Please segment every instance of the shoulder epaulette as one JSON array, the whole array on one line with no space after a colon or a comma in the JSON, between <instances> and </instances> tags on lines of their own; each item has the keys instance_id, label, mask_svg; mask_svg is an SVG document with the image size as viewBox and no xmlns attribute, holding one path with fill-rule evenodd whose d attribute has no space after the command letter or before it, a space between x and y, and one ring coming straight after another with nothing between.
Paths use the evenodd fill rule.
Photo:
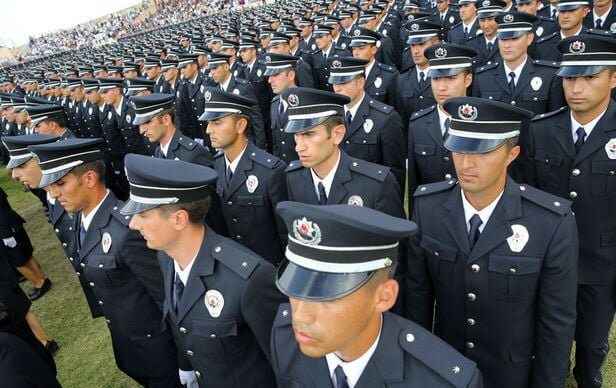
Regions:
<instances>
[{"instance_id":1,"label":"shoulder epaulette","mask_svg":"<svg viewBox=\"0 0 616 388\"><path fill-rule=\"evenodd\" d=\"M554 111L549 112L540 114L535 116L530 120L532 121L537 121L554 116L563 112L568 108L568 106L564 106Z\"/></svg>"},{"instance_id":2,"label":"shoulder epaulette","mask_svg":"<svg viewBox=\"0 0 616 388\"><path fill-rule=\"evenodd\" d=\"M285 170L285 172L290 172L304 168L299 160L295 160L290 162Z\"/></svg>"},{"instance_id":3,"label":"shoulder epaulette","mask_svg":"<svg viewBox=\"0 0 616 388\"><path fill-rule=\"evenodd\" d=\"M499 63L498 61L493 61L495 62L489 62L485 64L486 65L480 67L475 70L475 73L479 73L498 67Z\"/></svg>"},{"instance_id":4,"label":"shoulder epaulette","mask_svg":"<svg viewBox=\"0 0 616 388\"><path fill-rule=\"evenodd\" d=\"M397 71L394 67L380 62L377 62L377 66L381 69L388 72L392 72L392 73Z\"/></svg>"},{"instance_id":5,"label":"shoulder epaulette","mask_svg":"<svg viewBox=\"0 0 616 388\"><path fill-rule=\"evenodd\" d=\"M224 155L224 152L221 150L220 150L212 157L215 159L219 158Z\"/></svg>"},{"instance_id":6,"label":"shoulder epaulette","mask_svg":"<svg viewBox=\"0 0 616 388\"><path fill-rule=\"evenodd\" d=\"M353 171L369 177L383 183L390 171L390 168L385 166L380 165L362 160L361 159L351 158L350 169Z\"/></svg>"},{"instance_id":7,"label":"shoulder epaulette","mask_svg":"<svg viewBox=\"0 0 616 388\"><path fill-rule=\"evenodd\" d=\"M255 149L250 154L250 158L255 162L265 167L272 169L279 165L280 159L259 149Z\"/></svg>"},{"instance_id":8,"label":"shoulder epaulette","mask_svg":"<svg viewBox=\"0 0 616 388\"><path fill-rule=\"evenodd\" d=\"M289 303L284 303L279 305L278 311L275 318L273 323L273 327L283 327L291 325L292 321L291 320L291 307Z\"/></svg>"},{"instance_id":9,"label":"shoulder epaulette","mask_svg":"<svg viewBox=\"0 0 616 388\"><path fill-rule=\"evenodd\" d=\"M520 195L526 199L548 210L561 215L567 215L571 210L571 202L546 192L524 184L520 184L519 189Z\"/></svg>"},{"instance_id":10,"label":"shoulder epaulette","mask_svg":"<svg viewBox=\"0 0 616 388\"><path fill-rule=\"evenodd\" d=\"M418 197L450 190L456 186L457 182L455 179L450 179L450 180L428 184L420 185L416 190L413 195L414 197Z\"/></svg>"},{"instance_id":11,"label":"shoulder epaulette","mask_svg":"<svg viewBox=\"0 0 616 388\"><path fill-rule=\"evenodd\" d=\"M113 207L111 211L111 215L123 225L128 227L132 217L128 215L122 215L120 211L123 206L123 202L119 201Z\"/></svg>"},{"instance_id":12,"label":"shoulder epaulette","mask_svg":"<svg viewBox=\"0 0 616 388\"><path fill-rule=\"evenodd\" d=\"M559 62L546 60L533 60L533 64L539 66L544 66L552 68L559 68Z\"/></svg>"},{"instance_id":13,"label":"shoulder epaulette","mask_svg":"<svg viewBox=\"0 0 616 388\"><path fill-rule=\"evenodd\" d=\"M436 109L436 104L418 111L411 115L410 120L411 121L415 120L428 114L432 112Z\"/></svg>"},{"instance_id":14,"label":"shoulder epaulette","mask_svg":"<svg viewBox=\"0 0 616 388\"><path fill-rule=\"evenodd\" d=\"M536 43L538 44L550 39L551 39L556 36L556 35L560 33L560 31L557 31L553 33L545 36L537 40Z\"/></svg>"},{"instance_id":15,"label":"shoulder epaulette","mask_svg":"<svg viewBox=\"0 0 616 388\"><path fill-rule=\"evenodd\" d=\"M231 240L221 241L217 244L215 244L211 251L212 256L238 275L243 279L248 279L259 265L260 264L259 257L247 249Z\"/></svg>"},{"instance_id":16,"label":"shoulder epaulette","mask_svg":"<svg viewBox=\"0 0 616 388\"><path fill-rule=\"evenodd\" d=\"M393 111L393 107L389 105L383 103L377 100L371 99L370 98L369 103L370 107L376 109L376 110L385 114L389 114Z\"/></svg>"},{"instance_id":17,"label":"shoulder epaulette","mask_svg":"<svg viewBox=\"0 0 616 388\"><path fill-rule=\"evenodd\" d=\"M194 140L188 137L184 136L180 136L178 139L178 143L185 148L191 150L195 149L198 143Z\"/></svg>"}]
</instances>

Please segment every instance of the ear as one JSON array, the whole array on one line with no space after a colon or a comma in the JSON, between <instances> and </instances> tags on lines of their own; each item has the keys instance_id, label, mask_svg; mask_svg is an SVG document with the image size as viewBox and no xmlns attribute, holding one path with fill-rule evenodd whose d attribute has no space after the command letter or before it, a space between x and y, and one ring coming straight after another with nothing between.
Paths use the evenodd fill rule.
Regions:
<instances>
[{"instance_id":1,"label":"ear","mask_svg":"<svg viewBox=\"0 0 616 388\"><path fill-rule=\"evenodd\" d=\"M398 282L394 279L388 279L383 282L377 286L377 289L375 293L375 309L380 312L385 312L391 309L395 305L399 291L399 286Z\"/></svg>"},{"instance_id":2,"label":"ear","mask_svg":"<svg viewBox=\"0 0 616 388\"><path fill-rule=\"evenodd\" d=\"M340 145L342 142L344 138L346 131L345 126L343 123L332 128L331 135L336 145Z\"/></svg>"},{"instance_id":3,"label":"ear","mask_svg":"<svg viewBox=\"0 0 616 388\"><path fill-rule=\"evenodd\" d=\"M517 145L516 146L510 149L507 158L507 167L519 156L520 152L520 147L521 146Z\"/></svg>"},{"instance_id":4,"label":"ear","mask_svg":"<svg viewBox=\"0 0 616 388\"><path fill-rule=\"evenodd\" d=\"M189 221L189 217L188 213L184 210L179 210L170 215L170 221L172 221L172 226L175 230L180 231L184 230L190 222Z\"/></svg>"},{"instance_id":5,"label":"ear","mask_svg":"<svg viewBox=\"0 0 616 388\"><path fill-rule=\"evenodd\" d=\"M616 69L615 71L611 71L610 69L610 76L609 81L610 85L610 89L612 89L616 87Z\"/></svg>"},{"instance_id":6,"label":"ear","mask_svg":"<svg viewBox=\"0 0 616 388\"><path fill-rule=\"evenodd\" d=\"M468 72L467 74L466 72L464 83L466 88L468 88L471 86L473 79L473 74L472 72Z\"/></svg>"}]
</instances>

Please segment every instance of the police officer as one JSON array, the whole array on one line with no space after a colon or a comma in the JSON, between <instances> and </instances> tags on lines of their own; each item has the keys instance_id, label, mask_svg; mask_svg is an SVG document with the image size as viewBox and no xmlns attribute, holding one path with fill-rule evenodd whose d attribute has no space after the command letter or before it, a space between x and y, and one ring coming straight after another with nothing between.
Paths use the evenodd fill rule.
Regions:
<instances>
[{"instance_id":1,"label":"police officer","mask_svg":"<svg viewBox=\"0 0 616 388\"><path fill-rule=\"evenodd\" d=\"M285 172L286 164L274 156L260 149L248 140L247 131L249 127L249 111L256 102L240 96L214 89L207 89L205 95L205 108L201 120L207 121L207 132L214 148L221 150L216 156L215 167L217 174L221 177L216 184L216 191L221 200L223 214L230 237L272 263L277 264L282 258L284 240L286 236L285 228L275 215L275 205L287 198Z\"/></svg>"},{"instance_id":2,"label":"police officer","mask_svg":"<svg viewBox=\"0 0 616 388\"><path fill-rule=\"evenodd\" d=\"M263 62L268 63L268 57L272 54L278 54L299 57L294 66L296 77L295 83L299 86L304 87L313 88L317 81L315 80L312 67L307 60L313 60L309 53L304 53L298 50L293 55L290 44L290 36L286 34L275 32L277 33L272 33L270 41L267 48L268 49L267 54L263 56Z\"/></svg>"},{"instance_id":3,"label":"police officer","mask_svg":"<svg viewBox=\"0 0 616 388\"><path fill-rule=\"evenodd\" d=\"M103 181L105 166L101 149L103 139L69 139L64 141L28 147L38 158L42 172L41 187L46 187L68 212L78 214L74 225L76 242L78 249L74 258L79 264L78 276L85 277L103 313L110 331L117 367L144 387L176 387L178 383L176 350L171 333L162 322L163 282L155 251L148 249L145 242L136 232L129 230L130 217L121 215L119 209L123 204L106 187Z\"/></svg>"},{"instance_id":4,"label":"police officer","mask_svg":"<svg viewBox=\"0 0 616 388\"><path fill-rule=\"evenodd\" d=\"M101 114L105 107L104 102L98 92L98 81L94 79L82 79L82 83L84 88L84 91L87 102L85 106L84 112L81 116L80 129L81 136L84 138L98 138L102 137Z\"/></svg>"},{"instance_id":5,"label":"police officer","mask_svg":"<svg viewBox=\"0 0 616 388\"><path fill-rule=\"evenodd\" d=\"M396 88L397 93L395 107L400 114L405 125L407 125L412 114L422 109L429 107L435 103L430 86L430 81L428 75L428 61L424 54L424 50L436 44L440 43L441 35L441 26L426 19L414 21L404 26L408 29L408 37L407 41L409 47L405 56L411 59L415 66L399 75Z\"/></svg>"},{"instance_id":6,"label":"police officer","mask_svg":"<svg viewBox=\"0 0 616 388\"><path fill-rule=\"evenodd\" d=\"M64 139L70 138L75 136L67 127L67 118L64 109L57 105L47 104L49 105L34 105L24 106L24 111L28 114L32 128L34 128L36 132L44 135L55 136Z\"/></svg>"},{"instance_id":7,"label":"police officer","mask_svg":"<svg viewBox=\"0 0 616 388\"><path fill-rule=\"evenodd\" d=\"M380 42L376 57L378 61L387 65L393 66L397 66L396 58L400 57L394 54L394 44L392 39L383 31L378 31L379 23L379 12L375 10L369 9L361 12L357 21L357 26L365 28L379 33L380 37Z\"/></svg>"},{"instance_id":8,"label":"police officer","mask_svg":"<svg viewBox=\"0 0 616 388\"><path fill-rule=\"evenodd\" d=\"M329 59L330 72L329 81L336 93L349 97L350 102L344 106L346 132L340 148L347 154L352 157L389 167L399 183L404 188L405 178L404 174L405 156L404 138L402 130L402 122L398 113L390 106L376 100L365 92L366 85L366 67L370 64L366 60L350 57L335 57Z\"/></svg>"},{"instance_id":9,"label":"police officer","mask_svg":"<svg viewBox=\"0 0 616 388\"><path fill-rule=\"evenodd\" d=\"M575 327L575 303L577 272L577 244L575 220L568 201L525 185L520 185L508 176L507 167L520 152L516 142L524 121L532 116L531 112L497 101L467 97L455 97L444 102L444 108L451 116L451 123L444 146L451 151L458 179L420 186L415 193L413 219L422 231L415 241L415 252L409 261L407 307L412 319L429 329L433 327L434 306L436 302L435 333L476 363L483 374L486 388L564 387L567 374L567 365Z\"/></svg>"},{"instance_id":10,"label":"police officer","mask_svg":"<svg viewBox=\"0 0 616 388\"><path fill-rule=\"evenodd\" d=\"M83 113L84 89L80 78L68 78L67 83L71 101L67 112L68 118L67 126L69 130L79 137L83 137L80 132L81 117Z\"/></svg>"},{"instance_id":11,"label":"police officer","mask_svg":"<svg viewBox=\"0 0 616 388\"><path fill-rule=\"evenodd\" d=\"M498 17L498 43L502 59L477 69L472 94L473 96L505 102L531 111L536 114L540 114L557 109L564 105L564 98L561 79L555 75L557 68L552 62L535 60L528 55L528 48L532 43L534 39L533 29L536 18L528 14L516 12L509 12Z\"/></svg>"},{"instance_id":12,"label":"police officer","mask_svg":"<svg viewBox=\"0 0 616 388\"><path fill-rule=\"evenodd\" d=\"M538 39L545 35L549 35L559 30L559 27L556 21L548 17L542 16L538 14L539 6L542 2L539 0L516 0L516 8L518 12L526 13L533 16L537 16L537 20L533 23L535 28L534 29L536 39Z\"/></svg>"},{"instance_id":13,"label":"police officer","mask_svg":"<svg viewBox=\"0 0 616 388\"><path fill-rule=\"evenodd\" d=\"M180 356L180 375L182 383L194 388L195 380L200 387L275 387L275 379L269 360L269 346L270 332L277 308L283 299L273 285L274 267L266 261L238 243L219 235L201 222L208 210L210 196L214 194L216 172L210 168L175 160L152 159L137 155L128 155L126 162L131 187L131 199L122 209L123 214L135 214L129 226L142 234L151 248L159 250L160 265L164 275L165 300L163 314L173 327Z\"/></svg>"},{"instance_id":14,"label":"police officer","mask_svg":"<svg viewBox=\"0 0 616 388\"><path fill-rule=\"evenodd\" d=\"M208 66L210 69L211 82L209 86L214 86L219 88L223 91L240 95L247 98L257 101L256 95L254 89L250 83L243 79L235 77L230 71L229 56L225 54L216 53L208 54ZM263 121L259 107L255 106L250 114L251 118L251 136L254 141L256 146L262 149L266 149L266 139Z\"/></svg>"},{"instance_id":15,"label":"police officer","mask_svg":"<svg viewBox=\"0 0 616 388\"><path fill-rule=\"evenodd\" d=\"M431 82L431 88L437 104L417 112L411 116L408 129L408 181L409 193L414 193L418 186L455 178L455 171L449 150L444 147L444 141L449 124L451 120L449 115L443 108L444 103L448 98L466 96L467 91L473 81L473 59L477 52L472 49L461 45L442 43L426 49L425 54L429 61L429 75Z\"/></svg>"},{"instance_id":16,"label":"police officer","mask_svg":"<svg viewBox=\"0 0 616 388\"><path fill-rule=\"evenodd\" d=\"M571 36L576 36L586 31L586 29L583 24L585 18L589 11L590 7L589 0L561 0L557 2L558 16L558 23L560 27L559 31L544 36L536 41L536 52L537 58L549 61L558 62L562 59L558 47L561 40Z\"/></svg>"},{"instance_id":17,"label":"police officer","mask_svg":"<svg viewBox=\"0 0 616 388\"><path fill-rule=\"evenodd\" d=\"M198 119L203 111L203 93L206 85L198 67L198 54L181 54L178 64L182 77L183 81L176 94L177 98L176 106L177 126L180 131L192 139L198 139L197 141L203 144L203 133Z\"/></svg>"},{"instance_id":18,"label":"police officer","mask_svg":"<svg viewBox=\"0 0 616 388\"><path fill-rule=\"evenodd\" d=\"M315 87L322 90L331 90L331 87L328 82L329 69L328 66L328 58L335 56L351 56L350 51L342 49L333 45L331 32L333 27L321 24L320 24L315 27L313 33L318 50L312 52L311 58L311 62L313 69L315 83Z\"/></svg>"},{"instance_id":19,"label":"police officer","mask_svg":"<svg viewBox=\"0 0 616 388\"><path fill-rule=\"evenodd\" d=\"M449 31L452 27L460 22L460 15L453 8L450 3L450 0L436 0L436 8L433 13L432 20L441 24L444 31Z\"/></svg>"},{"instance_id":20,"label":"police officer","mask_svg":"<svg viewBox=\"0 0 616 388\"><path fill-rule=\"evenodd\" d=\"M447 40L449 43L462 44L467 40L481 33L477 19L477 11L476 0L460 0L458 2L460 21L458 24L452 26L447 35Z\"/></svg>"},{"instance_id":21,"label":"police officer","mask_svg":"<svg viewBox=\"0 0 616 388\"><path fill-rule=\"evenodd\" d=\"M613 0L596 0L592 2L592 12L589 12L584 19L584 26L588 29L599 29L608 31L612 33L616 33L616 9L613 5Z\"/></svg>"},{"instance_id":22,"label":"police officer","mask_svg":"<svg viewBox=\"0 0 616 388\"><path fill-rule=\"evenodd\" d=\"M398 241L417 232L417 226L409 221L393 217L371 209L344 205L317 206L291 202L282 202L276 209L287 225L289 233L286 260L276 276L276 285L289 299L290 304L281 304L274 325L271 338L272 359L279 386L284 387L300 386L313 387L359 388L398 385L408 387L482 387L481 375L475 364L420 326L388 311L395 303L400 288L393 276L398 259Z\"/></svg>"},{"instance_id":23,"label":"police officer","mask_svg":"<svg viewBox=\"0 0 616 388\"><path fill-rule=\"evenodd\" d=\"M353 57L368 61L365 72L365 91L374 99L389 105L395 105L396 89L396 82L399 74L397 70L392 66L376 61L376 57L381 36L378 32L362 28L353 29L353 35L350 39L349 47L352 51Z\"/></svg>"},{"instance_id":24,"label":"police officer","mask_svg":"<svg viewBox=\"0 0 616 388\"><path fill-rule=\"evenodd\" d=\"M164 93L165 87L165 80L162 74L161 67L160 59L155 56L147 56L143 64L143 69L148 79L155 81L154 93Z\"/></svg>"},{"instance_id":25,"label":"police officer","mask_svg":"<svg viewBox=\"0 0 616 388\"><path fill-rule=\"evenodd\" d=\"M537 116L531 124L532 148L530 152L535 167L534 182L539 188L573 201L572 208L576 215L580 245L575 362L574 375L579 387L602 387L601 366L608 353L608 334L614 317L616 302L616 272L610 262L615 253L614 246L608 242L609 231L616 229L612 215L615 189L614 172L616 168L616 107L609 95L616 85L616 71L613 67L616 63L616 43L612 37L582 34L562 40L558 48L564 57L558 75L563 78L563 86L568 105L556 111Z\"/></svg>"},{"instance_id":26,"label":"police officer","mask_svg":"<svg viewBox=\"0 0 616 388\"><path fill-rule=\"evenodd\" d=\"M289 106L288 113L288 121L284 131L294 134L299 160L291 162L287 169L287 187L289 200L312 204L348 204L373 208L397 217L405 218L401 201L400 186L390 168L351 157L340 149L346 132L344 120L344 106L351 101L348 97L325 91L302 88L293 88L284 92L283 97Z\"/></svg>"},{"instance_id":27,"label":"police officer","mask_svg":"<svg viewBox=\"0 0 616 388\"><path fill-rule=\"evenodd\" d=\"M179 60L175 58L168 57L161 61L161 69L165 82L162 91L157 91L156 84L154 81L147 79L151 82L154 82L153 93L172 94L176 95L176 103L180 101L180 97L181 77L179 67L178 69Z\"/></svg>"},{"instance_id":28,"label":"police officer","mask_svg":"<svg viewBox=\"0 0 616 388\"><path fill-rule=\"evenodd\" d=\"M505 6L505 2L500 0L483 0L477 11L477 18L479 22L481 33L468 39L464 44L472 48L478 53L475 59L475 66L482 66L490 62L491 63L499 61L500 57L498 47L498 40L497 33L498 25L496 19L502 13Z\"/></svg>"}]
</instances>

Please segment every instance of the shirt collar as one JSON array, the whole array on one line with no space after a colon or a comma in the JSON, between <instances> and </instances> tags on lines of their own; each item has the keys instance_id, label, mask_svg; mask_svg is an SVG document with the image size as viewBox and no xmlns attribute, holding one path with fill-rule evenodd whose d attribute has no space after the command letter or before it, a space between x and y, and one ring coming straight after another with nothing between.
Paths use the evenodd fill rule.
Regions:
<instances>
[{"instance_id":1,"label":"shirt collar","mask_svg":"<svg viewBox=\"0 0 616 388\"><path fill-rule=\"evenodd\" d=\"M198 77L198 71L193 78L193 79L190 80L191 84L195 85Z\"/></svg>"},{"instance_id":2,"label":"shirt collar","mask_svg":"<svg viewBox=\"0 0 616 388\"><path fill-rule=\"evenodd\" d=\"M466 28L468 28L470 34L470 30L471 30L473 25L475 24L476 18L476 16L471 22L470 24L464 24L466 23L462 22L463 29Z\"/></svg>"},{"instance_id":3,"label":"shirt collar","mask_svg":"<svg viewBox=\"0 0 616 388\"><path fill-rule=\"evenodd\" d=\"M593 120L584 125L580 124L574 117L572 113L570 113L571 127L574 139L577 139L577 132L576 132L579 127L583 127L586 133L586 140L590 135L590 134L598 122L603 116L605 114L606 110L605 110Z\"/></svg>"},{"instance_id":4,"label":"shirt collar","mask_svg":"<svg viewBox=\"0 0 616 388\"><path fill-rule=\"evenodd\" d=\"M88 231L90 225L97 212L108 196L110 192L111 191L107 190L105 195L101 201L98 204L88 215L84 215L82 211L81 216L81 222L85 230Z\"/></svg>"},{"instance_id":5,"label":"shirt collar","mask_svg":"<svg viewBox=\"0 0 616 388\"><path fill-rule=\"evenodd\" d=\"M335 376L334 372L337 366L341 366L347 378L347 383L350 388L354 388L359 380L368 363L375 352L379 342L382 329L382 315L381 318L381 324L378 335L374 342L366 352L358 358L349 362L345 362L338 357L335 353L330 353L325 355L329 370L332 382L335 382Z\"/></svg>"},{"instance_id":6,"label":"shirt collar","mask_svg":"<svg viewBox=\"0 0 616 388\"><path fill-rule=\"evenodd\" d=\"M583 26L580 26L580 27L577 32L570 36L576 36L580 34L583 28ZM564 39L568 38L563 35L562 31L560 31L561 39Z\"/></svg>"},{"instance_id":7,"label":"shirt collar","mask_svg":"<svg viewBox=\"0 0 616 388\"><path fill-rule=\"evenodd\" d=\"M230 75L226 81L221 84L222 89L225 91L227 91L229 85L232 78L232 75Z\"/></svg>"},{"instance_id":8,"label":"shirt collar","mask_svg":"<svg viewBox=\"0 0 616 388\"><path fill-rule=\"evenodd\" d=\"M375 62L375 60L373 59L366 65L365 72L365 78L367 79L370 73L374 66Z\"/></svg>"},{"instance_id":9,"label":"shirt collar","mask_svg":"<svg viewBox=\"0 0 616 388\"><path fill-rule=\"evenodd\" d=\"M516 86L520 78L521 74L523 70L527 61L528 61L528 56L526 56L526 57L522 63L514 70L508 67L508 65L504 62L503 62L506 79L508 82L509 80L509 73L514 71L515 75L515 79L514 81Z\"/></svg>"},{"instance_id":10,"label":"shirt collar","mask_svg":"<svg viewBox=\"0 0 616 388\"><path fill-rule=\"evenodd\" d=\"M334 47L333 40L332 42L329 46L325 51L322 52L329 58L330 54L331 50L332 52L333 45Z\"/></svg>"},{"instance_id":11,"label":"shirt collar","mask_svg":"<svg viewBox=\"0 0 616 388\"><path fill-rule=\"evenodd\" d=\"M173 261L174 265L174 268L175 272L179 277L184 286L186 286L189 278L192 267L195 261L198 254L198 252L195 256L183 270L181 269L179 265L175 260Z\"/></svg>"},{"instance_id":12,"label":"shirt collar","mask_svg":"<svg viewBox=\"0 0 616 388\"><path fill-rule=\"evenodd\" d=\"M338 158L334 166L327 175L327 176L322 179L315 173L313 169L310 169L313 181L314 186L317 194L318 194L318 183L322 183L325 189L326 195L329 197L330 190L337 170L340 162L341 156L341 150L338 153Z\"/></svg>"},{"instance_id":13,"label":"shirt collar","mask_svg":"<svg viewBox=\"0 0 616 388\"><path fill-rule=\"evenodd\" d=\"M599 16L595 11L593 7L593 20L596 24L596 22L599 18L602 22L603 23L605 22L608 16L611 11L612 7L612 5L610 5L610 7L607 11L607 12L600 16Z\"/></svg>"},{"instance_id":14,"label":"shirt collar","mask_svg":"<svg viewBox=\"0 0 616 388\"><path fill-rule=\"evenodd\" d=\"M124 97L122 96L119 105L118 103L119 108L116 108L114 104L114 109L118 115L119 117L121 114L123 103Z\"/></svg>"},{"instance_id":15,"label":"shirt collar","mask_svg":"<svg viewBox=\"0 0 616 388\"><path fill-rule=\"evenodd\" d=\"M346 112L349 112L350 110L352 118L354 118L355 117L358 110L363 101L366 96L366 94L364 91L362 96L359 100L352 108L348 108L348 105L345 105L344 108L345 112L345 116L346 116Z\"/></svg>"},{"instance_id":16,"label":"shirt collar","mask_svg":"<svg viewBox=\"0 0 616 388\"><path fill-rule=\"evenodd\" d=\"M240 153L233 161L234 162L229 161L225 153L225 158L226 166L230 168L233 174L235 171L245 151L246 151L247 145L246 145Z\"/></svg>"},{"instance_id":17,"label":"shirt collar","mask_svg":"<svg viewBox=\"0 0 616 388\"><path fill-rule=\"evenodd\" d=\"M462 202L464 211L467 230L468 232L470 229L469 222L473 215L477 214L481 218L482 223L479 227L479 231L482 232L484 228L487 224L492 214L503 194L504 190L500 193L494 201L487 206L481 210L477 210L469 203L464 194L464 190L461 190Z\"/></svg>"},{"instance_id":18,"label":"shirt collar","mask_svg":"<svg viewBox=\"0 0 616 388\"><path fill-rule=\"evenodd\" d=\"M496 45L497 35L494 36L491 40L487 39L487 36L486 38L484 34L484 39L486 43L486 47L488 43L493 43L491 44Z\"/></svg>"},{"instance_id":19,"label":"shirt collar","mask_svg":"<svg viewBox=\"0 0 616 388\"><path fill-rule=\"evenodd\" d=\"M420 70L419 67L416 66L417 73L417 77L418 83L422 80L421 79L420 73L424 72L424 80L427 81L429 80L428 73L429 66L428 68L427 66L424 70Z\"/></svg>"},{"instance_id":20,"label":"shirt collar","mask_svg":"<svg viewBox=\"0 0 616 388\"><path fill-rule=\"evenodd\" d=\"M441 132L443 135L445 132L445 121L448 119L450 119L450 116L442 109L440 105L437 105L437 110L439 117L439 121Z\"/></svg>"}]
</instances>

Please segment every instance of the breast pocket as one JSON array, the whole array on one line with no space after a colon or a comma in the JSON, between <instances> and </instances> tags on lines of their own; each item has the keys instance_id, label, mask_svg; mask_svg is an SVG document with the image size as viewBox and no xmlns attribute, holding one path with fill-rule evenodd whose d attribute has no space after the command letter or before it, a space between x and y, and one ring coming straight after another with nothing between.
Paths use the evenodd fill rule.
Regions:
<instances>
[{"instance_id":1,"label":"breast pocket","mask_svg":"<svg viewBox=\"0 0 616 388\"><path fill-rule=\"evenodd\" d=\"M249 208L250 207L260 207L264 206L264 202L265 202L263 195L238 195L235 202L238 206Z\"/></svg>"},{"instance_id":2,"label":"breast pocket","mask_svg":"<svg viewBox=\"0 0 616 388\"><path fill-rule=\"evenodd\" d=\"M346 142L348 151L346 152L353 157L367 161L376 163L379 161L378 144L378 140L375 131L377 130L371 127L370 132L366 133L362 127L353 134L353 136Z\"/></svg>"},{"instance_id":3,"label":"breast pocket","mask_svg":"<svg viewBox=\"0 0 616 388\"><path fill-rule=\"evenodd\" d=\"M612 196L616 195L616 160L596 160L592 162L591 169L592 173L591 186L591 193L596 196L605 196L607 195Z\"/></svg>"},{"instance_id":4,"label":"breast pocket","mask_svg":"<svg viewBox=\"0 0 616 388\"><path fill-rule=\"evenodd\" d=\"M533 298L536 292L537 284L543 261L539 258L520 256L496 255L494 254L489 256L489 263L488 267L489 275L489 293L500 300L514 301Z\"/></svg>"},{"instance_id":5,"label":"breast pocket","mask_svg":"<svg viewBox=\"0 0 616 388\"><path fill-rule=\"evenodd\" d=\"M455 269L457 258L457 254L458 250L452 247L447 246L435 239L427 235L423 235L420 245L427 256L428 261L428 265L433 276L436 277L438 282L447 286L453 284L456 272Z\"/></svg>"},{"instance_id":6,"label":"breast pocket","mask_svg":"<svg viewBox=\"0 0 616 388\"><path fill-rule=\"evenodd\" d=\"M207 363L216 362L225 362L225 356L237 355L242 352L242 347L238 337L238 324L236 320L232 318L226 319L204 319L194 320L191 322L192 328L189 338L189 345L194 354L202 353L209 357Z\"/></svg>"},{"instance_id":7,"label":"breast pocket","mask_svg":"<svg viewBox=\"0 0 616 388\"><path fill-rule=\"evenodd\" d=\"M559 178L559 174L563 164L563 158L540 150L538 150L534 157L534 163L537 174L537 182L541 189L552 192L557 191L561 183L562 183Z\"/></svg>"},{"instance_id":8,"label":"breast pocket","mask_svg":"<svg viewBox=\"0 0 616 388\"><path fill-rule=\"evenodd\" d=\"M119 267L118 261L115 255L93 255L88 256L85 270L88 280L96 285L96 284L110 286L121 282L121 271Z\"/></svg>"}]
</instances>

